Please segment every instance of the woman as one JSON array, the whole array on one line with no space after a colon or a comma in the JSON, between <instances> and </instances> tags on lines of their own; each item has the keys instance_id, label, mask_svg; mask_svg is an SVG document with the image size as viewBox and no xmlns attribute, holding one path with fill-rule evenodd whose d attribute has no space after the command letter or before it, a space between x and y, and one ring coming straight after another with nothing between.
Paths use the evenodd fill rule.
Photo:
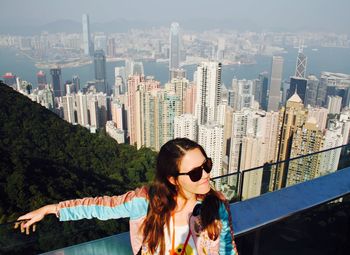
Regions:
<instances>
[{"instance_id":1,"label":"woman","mask_svg":"<svg viewBox=\"0 0 350 255\"><path fill-rule=\"evenodd\" d=\"M200 145L186 138L178 138L168 142L162 146L157 158L156 174L154 182L148 187L143 187L119 196L87 198L66 201L42 207L18 218L21 230L28 233L31 226L42 219L48 214L55 214L62 221L96 217L102 220L113 219L124 217L130 217L130 231L133 254L222 254L238 254L233 239L233 231L228 204L222 195L211 188L209 182L212 162Z\"/></svg>"}]
</instances>

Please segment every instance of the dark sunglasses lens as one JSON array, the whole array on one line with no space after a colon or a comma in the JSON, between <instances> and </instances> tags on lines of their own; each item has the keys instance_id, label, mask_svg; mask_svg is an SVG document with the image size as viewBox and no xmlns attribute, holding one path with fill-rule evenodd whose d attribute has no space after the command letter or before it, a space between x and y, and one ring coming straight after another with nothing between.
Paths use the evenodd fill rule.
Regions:
<instances>
[{"instance_id":1,"label":"dark sunglasses lens","mask_svg":"<svg viewBox=\"0 0 350 255\"><path fill-rule=\"evenodd\" d=\"M212 161L209 157L204 164L203 166L204 170L208 173L210 173L212 169Z\"/></svg>"},{"instance_id":2,"label":"dark sunglasses lens","mask_svg":"<svg viewBox=\"0 0 350 255\"><path fill-rule=\"evenodd\" d=\"M198 167L194 169L189 172L189 176L191 180L191 181L196 182L200 180L202 176L202 167Z\"/></svg>"}]
</instances>

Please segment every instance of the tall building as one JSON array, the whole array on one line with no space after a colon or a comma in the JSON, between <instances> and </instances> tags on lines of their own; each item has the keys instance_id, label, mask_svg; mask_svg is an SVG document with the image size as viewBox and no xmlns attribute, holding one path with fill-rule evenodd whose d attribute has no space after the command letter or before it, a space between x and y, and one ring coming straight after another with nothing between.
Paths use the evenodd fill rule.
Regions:
<instances>
[{"instance_id":1,"label":"tall building","mask_svg":"<svg viewBox=\"0 0 350 255\"><path fill-rule=\"evenodd\" d=\"M318 172L320 176L334 172L338 169L339 162L341 153L341 149L334 149L326 152L321 153L320 158L320 164ZM336 126L334 127L330 127L329 129L325 131L323 145L321 149L322 150L324 150L340 146L342 145L343 137L341 133L341 128L340 126Z\"/></svg>"},{"instance_id":2,"label":"tall building","mask_svg":"<svg viewBox=\"0 0 350 255\"><path fill-rule=\"evenodd\" d=\"M39 89L35 89L32 91L34 92L29 95L28 95L31 99L31 100L36 102L40 104L46 108L52 111L54 111L54 100L52 90L47 86L43 87L45 88Z\"/></svg>"},{"instance_id":3,"label":"tall building","mask_svg":"<svg viewBox=\"0 0 350 255\"><path fill-rule=\"evenodd\" d=\"M181 44L180 27L178 23L175 22L171 24L170 31L170 37L169 39L170 43L169 70L178 69L179 69L180 65L181 51Z\"/></svg>"},{"instance_id":4,"label":"tall building","mask_svg":"<svg viewBox=\"0 0 350 255\"><path fill-rule=\"evenodd\" d=\"M294 93L297 93L303 102L306 102L306 98L307 86L308 80L304 78L298 77L291 77L290 80L290 87L289 87L286 99L288 100Z\"/></svg>"},{"instance_id":5,"label":"tall building","mask_svg":"<svg viewBox=\"0 0 350 255\"><path fill-rule=\"evenodd\" d=\"M215 62L202 62L197 68L196 77L197 75L197 90L195 111L195 115L198 121L198 124L206 124L204 123L215 121L216 119L217 106L219 105L221 98L221 63Z\"/></svg>"},{"instance_id":6,"label":"tall building","mask_svg":"<svg viewBox=\"0 0 350 255\"><path fill-rule=\"evenodd\" d=\"M9 72L7 73L5 73L2 77L4 81L5 84L14 88L15 88L17 83L16 80L16 75L13 74Z\"/></svg>"},{"instance_id":7,"label":"tall building","mask_svg":"<svg viewBox=\"0 0 350 255\"><path fill-rule=\"evenodd\" d=\"M82 17L83 35L83 44L84 54L88 56L92 56L93 52L93 47L91 42L90 29L89 15L87 14L83 14Z\"/></svg>"},{"instance_id":8,"label":"tall building","mask_svg":"<svg viewBox=\"0 0 350 255\"><path fill-rule=\"evenodd\" d=\"M303 47L302 44L299 48L297 60L296 65L295 73L295 77L301 78L305 78L306 71L307 59L306 55L303 52Z\"/></svg>"},{"instance_id":9,"label":"tall building","mask_svg":"<svg viewBox=\"0 0 350 255\"><path fill-rule=\"evenodd\" d=\"M197 96L196 88L197 88L196 84L192 83L191 82L187 88L184 102L185 104L184 113L195 114L196 94Z\"/></svg>"},{"instance_id":10,"label":"tall building","mask_svg":"<svg viewBox=\"0 0 350 255\"><path fill-rule=\"evenodd\" d=\"M282 75L284 59L280 56L273 56L272 60L271 77L270 79L269 90L268 111L278 111L280 102L280 91L282 79Z\"/></svg>"},{"instance_id":11,"label":"tall building","mask_svg":"<svg viewBox=\"0 0 350 255\"><path fill-rule=\"evenodd\" d=\"M116 127L114 122L112 121L107 121L106 126L106 133L120 144L123 143L125 143L125 132L122 130Z\"/></svg>"},{"instance_id":12,"label":"tall building","mask_svg":"<svg viewBox=\"0 0 350 255\"><path fill-rule=\"evenodd\" d=\"M38 86L41 90L42 89L46 86L47 82L46 75L44 71L41 70L36 74Z\"/></svg>"},{"instance_id":13,"label":"tall building","mask_svg":"<svg viewBox=\"0 0 350 255\"><path fill-rule=\"evenodd\" d=\"M332 114L339 114L341 110L342 102L342 97L338 96L327 96L327 108L329 113Z\"/></svg>"},{"instance_id":14,"label":"tall building","mask_svg":"<svg viewBox=\"0 0 350 255\"><path fill-rule=\"evenodd\" d=\"M144 121L145 115L142 110L146 108L142 105L144 101L144 97L148 91L160 88L160 84L159 81L154 80L153 77L147 77L146 80L144 76L138 75L132 75L134 76L129 76L128 81L128 105L127 109L128 117L128 131L130 138L130 144L135 145L139 148L144 144L143 140L143 135L142 126ZM150 120L150 118L147 119Z\"/></svg>"},{"instance_id":15,"label":"tall building","mask_svg":"<svg viewBox=\"0 0 350 255\"><path fill-rule=\"evenodd\" d=\"M239 111L243 109L244 108L249 108L253 107L254 100L253 89L253 85L254 85L252 80L244 80L246 79L241 80L237 80L233 79L232 84L236 85L233 85L234 97L234 109Z\"/></svg>"},{"instance_id":16,"label":"tall building","mask_svg":"<svg viewBox=\"0 0 350 255\"><path fill-rule=\"evenodd\" d=\"M196 118L191 114L183 114L174 118L174 138L185 137L191 140L196 141L198 140L198 126Z\"/></svg>"},{"instance_id":17,"label":"tall building","mask_svg":"<svg viewBox=\"0 0 350 255\"><path fill-rule=\"evenodd\" d=\"M76 98L77 112L78 122L81 126L86 127L89 125L89 118L88 107L87 96L81 92L79 92L76 94Z\"/></svg>"},{"instance_id":18,"label":"tall building","mask_svg":"<svg viewBox=\"0 0 350 255\"><path fill-rule=\"evenodd\" d=\"M185 101L187 88L189 84L189 82L187 79L183 78L173 78L170 83L165 84L165 89L169 92L171 92L177 95L178 96L180 101L182 102L180 112L181 110L181 114L184 113L185 109Z\"/></svg>"},{"instance_id":19,"label":"tall building","mask_svg":"<svg viewBox=\"0 0 350 255\"><path fill-rule=\"evenodd\" d=\"M105 54L103 50L96 50L94 54L94 60L95 80L95 87L97 92L101 92L109 94L106 77L106 61Z\"/></svg>"},{"instance_id":20,"label":"tall building","mask_svg":"<svg viewBox=\"0 0 350 255\"><path fill-rule=\"evenodd\" d=\"M125 94L126 91L127 93L126 85L127 77L126 79L125 67L115 67L115 81L113 94L116 95L120 95Z\"/></svg>"},{"instance_id":21,"label":"tall building","mask_svg":"<svg viewBox=\"0 0 350 255\"><path fill-rule=\"evenodd\" d=\"M224 131L222 125L217 124L213 123L207 123L207 124L199 126L198 139L198 143L203 146L206 152L208 157L212 158L213 164L212 172L211 173L211 177L216 177L222 175L222 159L224 154L223 151L223 139ZM219 182L215 184L220 185Z\"/></svg>"},{"instance_id":22,"label":"tall building","mask_svg":"<svg viewBox=\"0 0 350 255\"><path fill-rule=\"evenodd\" d=\"M265 153L267 146L263 141L263 137L257 137L247 136L242 139L241 167L241 169L250 169L255 167L262 166L265 162ZM261 190L262 184L263 172L261 168L256 170L247 172L244 173L243 187L242 194L242 199L246 199L258 196L261 194Z\"/></svg>"},{"instance_id":23,"label":"tall building","mask_svg":"<svg viewBox=\"0 0 350 255\"><path fill-rule=\"evenodd\" d=\"M186 70L181 68L177 69L171 69L170 72L170 81L175 78L181 79L182 78L186 78Z\"/></svg>"},{"instance_id":24,"label":"tall building","mask_svg":"<svg viewBox=\"0 0 350 255\"><path fill-rule=\"evenodd\" d=\"M73 86L74 84L74 90L76 94L79 90L80 92L80 79L78 75L73 75L72 80Z\"/></svg>"},{"instance_id":25,"label":"tall building","mask_svg":"<svg viewBox=\"0 0 350 255\"><path fill-rule=\"evenodd\" d=\"M269 92L268 83L268 73L266 72L262 72L264 73L260 73L258 79L257 86L259 89L259 97L255 98L257 99L260 105L263 110L267 111L268 105L268 90Z\"/></svg>"},{"instance_id":26,"label":"tall building","mask_svg":"<svg viewBox=\"0 0 350 255\"><path fill-rule=\"evenodd\" d=\"M74 106L75 104L75 99L74 95L69 94L67 95L62 97L63 115L65 120L70 123L74 124L77 123L77 114L76 110Z\"/></svg>"},{"instance_id":27,"label":"tall building","mask_svg":"<svg viewBox=\"0 0 350 255\"><path fill-rule=\"evenodd\" d=\"M311 153L320 151L322 147L323 143L323 131L319 129L317 124L316 119L312 118L302 126L297 128L293 137L290 157L293 158ZM298 183L313 179L319 176L320 160L321 153L316 155L304 157L299 159L295 159L290 161L288 170L286 186L290 186Z\"/></svg>"},{"instance_id":28,"label":"tall building","mask_svg":"<svg viewBox=\"0 0 350 255\"><path fill-rule=\"evenodd\" d=\"M59 68L56 68L50 69L51 79L51 83L53 88L54 96L55 97L60 97L65 95L65 94L61 80L61 68L57 67Z\"/></svg>"},{"instance_id":29,"label":"tall building","mask_svg":"<svg viewBox=\"0 0 350 255\"><path fill-rule=\"evenodd\" d=\"M113 101L111 104L111 110L112 120L117 128L122 130L126 130L126 112L124 106L124 105L117 101Z\"/></svg>"},{"instance_id":30,"label":"tall building","mask_svg":"<svg viewBox=\"0 0 350 255\"><path fill-rule=\"evenodd\" d=\"M277 161L283 161L289 159L292 147L293 139L295 133L298 128L303 126L306 121L307 117L307 109L305 109L302 101L296 93L287 101L285 109L284 106L280 111L279 124L280 128L278 144L277 151ZM270 190L275 190L280 188L285 187L288 171L288 163L281 163L276 167L276 171L274 171L272 177L270 181Z\"/></svg>"},{"instance_id":31,"label":"tall building","mask_svg":"<svg viewBox=\"0 0 350 255\"><path fill-rule=\"evenodd\" d=\"M350 75L348 74L336 73L326 72L322 72L321 74L318 95L318 102L323 104L319 106L326 106L327 100L326 102L327 96L338 96L342 97L342 107L349 106L350 102Z\"/></svg>"},{"instance_id":32,"label":"tall building","mask_svg":"<svg viewBox=\"0 0 350 255\"><path fill-rule=\"evenodd\" d=\"M308 110L308 115L307 119L309 120L313 118L314 119L315 119L318 126L320 130L325 130L326 128L327 123L328 109L326 108L317 107L317 108L309 106L307 110Z\"/></svg>"},{"instance_id":33,"label":"tall building","mask_svg":"<svg viewBox=\"0 0 350 255\"><path fill-rule=\"evenodd\" d=\"M319 84L319 81L316 76L312 75L309 75L307 78L307 87L306 96L306 100L304 103L304 105L309 105L313 107L315 107L317 104L317 96Z\"/></svg>"}]
</instances>

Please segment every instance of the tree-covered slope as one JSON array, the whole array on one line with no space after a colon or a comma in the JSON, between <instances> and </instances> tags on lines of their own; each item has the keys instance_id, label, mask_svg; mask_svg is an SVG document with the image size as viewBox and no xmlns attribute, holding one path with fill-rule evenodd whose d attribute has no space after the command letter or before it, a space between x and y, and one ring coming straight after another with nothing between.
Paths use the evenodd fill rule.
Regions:
<instances>
[{"instance_id":1,"label":"tree-covered slope","mask_svg":"<svg viewBox=\"0 0 350 255\"><path fill-rule=\"evenodd\" d=\"M86 129L78 125L72 125L61 119L53 113L7 86L1 83L0 88L0 213L0 223L13 220L20 214L36 208L45 204L78 197L103 195L120 194L141 184L147 182L152 178L155 165L155 153L148 149L136 150L133 146L118 144L101 130L98 134L92 134Z\"/></svg>"}]
</instances>

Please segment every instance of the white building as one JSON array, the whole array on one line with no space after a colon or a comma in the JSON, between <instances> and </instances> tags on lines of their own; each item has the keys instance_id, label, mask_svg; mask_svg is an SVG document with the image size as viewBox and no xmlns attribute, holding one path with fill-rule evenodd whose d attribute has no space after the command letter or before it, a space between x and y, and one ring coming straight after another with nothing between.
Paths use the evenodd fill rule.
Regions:
<instances>
[{"instance_id":1,"label":"white building","mask_svg":"<svg viewBox=\"0 0 350 255\"><path fill-rule=\"evenodd\" d=\"M244 108L251 108L253 107L254 99L253 86L254 84L252 80L244 80L246 79L241 80L233 79L232 84L233 89L234 93L234 109L238 110L242 110Z\"/></svg>"},{"instance_id":2,"label":"white building","mask_svg":"<svg viewBox=\"0 0 350 255\"><path fill-rule=\"evenodd\" d=\"M309 120L313 117L316 121L318 126L321 130L324 130L326 128L327 122L328 109L327 108L315 107L310 107L309 105L308 109L308 113L307 120Z\"/></svg>"},{"instance_id":3,"label":"white building","mask_svg":"<svg viewBox=\"0 0 350 255\"><path fill-rule=\"evenodd\" d=\"M125 143L125 131L122 130L117 128L114 123L113 121L107 121L106 124L106 132L115 140L120 144L121 143Z\"/></svg>"},{"instance_id":4,"label":"white building","mask_svg":"<svg viewBox=\"0 0 350 255\"><path fill-rule=\"evenodd\" d=\"M203 146L203 147L206 152L208 157L212 158L213 164L213 168L211 172L211 177L216 177L222 175L222 159L224 154L223 151L223 141L224 131L222 126L215 123L209 123L204 125L200 125L199 128L198 143ZM220 181L216 181L216 185L220 185Z\"/></svg>"},{"instance_id":5,"label":"white building","mask_svg":"<svg viewBox=\"0 0 350 255\"><path fill-rule=\"evenodd\" d=\"M198 128L197 119L191 114L182 114L184 115L176 116L174 119L174 138L183 137L185 137L191 140L196 141L197 141L198 138L197 133Z\"/></svg>"},{"instance_id":6,"label":"white building","mask_svg":"<svg viewBox=\"0 0 350 255\"><path fill-rule=\"evenodd\" d=\"M195 115L198 121L198 124L204 124L210 122L217 120L216 119L217 106L219 105L221 97L221 63L215 62L202 62L197 68L196 76L197 88L197 92L195 110Z\"/></svg>"},{"instance_id":7,"label":"white building","mask_svg":"<svg viewBox=\"0 0 350 255\"><path fill-rule=\"evenodd\" d=\"M338 96L327 96L327 108L330 114L339 114L341 110L342 101L342 97Z\"/></svg>"}]
</instances>

